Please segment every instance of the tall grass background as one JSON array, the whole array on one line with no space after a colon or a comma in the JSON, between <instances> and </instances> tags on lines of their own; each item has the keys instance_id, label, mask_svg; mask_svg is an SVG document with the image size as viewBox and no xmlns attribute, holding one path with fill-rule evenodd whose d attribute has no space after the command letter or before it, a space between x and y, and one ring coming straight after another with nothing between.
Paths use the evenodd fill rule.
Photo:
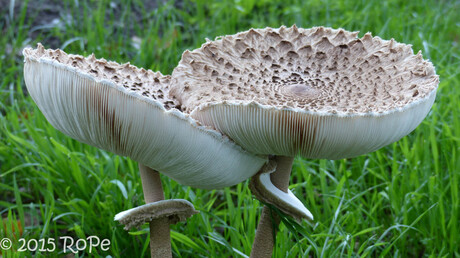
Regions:
<instances>
[{"instance_id":1,"label":"tall grass background","mask_svg":"<svg viewBox=\"0 0 460 258\"><path fill-rule=\"evenodd\" d=\"M85 55L91 54L122 63L130 61L134 65L169 74L177 64L184 50L197 48L208 39L253 28L288 26L295 24L299 27L327 26L365 33L369 31L382 38L412 44L415 52L419 51L435 65L440 81L436 102L427 117L415 131L397 142L372 153L355 158L335 161L295 159L291 189L316 217L314 221L297 224L284 217L278 233L274 257L460 257L459 179L460 175L460 17L460 1L356 1L352 0L276 1L261 0L187 1L161 1L153 2L133 0L95 1L11 1L0 0L0 238L13 238L13 249L0 251L4 257L37 255L62 256L61 244L54 253L38 252L17 253L18 239L38 239L71 236L76 239L96 236L112 241L109 251L96 250L79 252L76 257L88 256L137 257L148 255L148 226L126 232L113 218L115 213L144 204L141 184L136 162L75 141L56 130L49 124L28 95L23 80L23 48L41 42L48 48L61 48L67 52ZM176 257L245 257L250 251L262 205L252 197L246 182L224 189L209 191L181 186L163 175L165 198L183 198L191 201L200 212L183 223L171 226L173 252Z\"/></svg>"}]
</instances>

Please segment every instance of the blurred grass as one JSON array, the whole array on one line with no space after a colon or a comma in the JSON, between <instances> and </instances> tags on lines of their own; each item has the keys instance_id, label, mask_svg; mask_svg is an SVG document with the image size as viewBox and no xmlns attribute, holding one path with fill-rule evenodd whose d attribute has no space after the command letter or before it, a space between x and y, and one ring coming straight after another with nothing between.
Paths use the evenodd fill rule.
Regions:
<instances>
[{"instance_id":1,"label":"blurred grass","mask_svg":"<svg viewBox=\"0 0 460 258\"><path fill-rule=\"evenodd\" d=\"M167 1L156 4L136 0L98 1L1 1L0 5L0 196L0 237L35 239L68 236L83 238L93 235L111 240L110 251L93 250L92 255L122 257L148 255L148 226L128 233L112 219L116 213L143 204L142 191L136 163L75 141L57 131L48 123L25 91L22 72L23 65L22 48L41 42L47 47L61 48L70 53L89 54L120 62L127 62L167 74L171 73L184 50L199 47L205 39L258 27L296 24L300 27L327 26L370 32L385 39L394 38L398 41L412 44L415 52L419 50L434 63L441 80L436 101L429 115L415 131L401 140L376 152L352 159L335 161L295 159L291 189L315 215L315 221L297 224L285 217L277 239L275 257L354 257L358 256L431 257L460 257L459 183L460 157L460 22L458 1L328 1L324 0L306 1L254 1ZM262 204L252 198L246 182L231 188L209 191L185 187L163 177L166 198L184 198L190 200L201 213L181 224L172 226L173 251L177 257L239 257L249 254ZM5 257L19 254L3 251ZM52 256L62 256L56 251Z\"/></svg>"}]
</instances>

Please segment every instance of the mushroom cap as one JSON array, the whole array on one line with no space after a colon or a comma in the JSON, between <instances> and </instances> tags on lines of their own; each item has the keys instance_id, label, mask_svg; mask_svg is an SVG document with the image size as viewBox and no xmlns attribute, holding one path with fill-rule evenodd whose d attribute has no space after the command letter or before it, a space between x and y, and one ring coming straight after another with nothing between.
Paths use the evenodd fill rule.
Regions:
<instances>
[{"instance_id":1,"label":"mushroom cap","mask_svg":"<svg viewBox=\"0 0 460 258\"><path fill-rule=\"evenodd\" d=\"M195 214L199 213L189 201L182 199L171 199L167 200L163 200L150 203L127 210L116 214L114 220L119 222L124 225L125 225L124 229L128 230L134 227L138 227L142 225L155 219L164 218L168 218L169 224L176 224L177 222L184 221L188 218Z\"/></svg>"},{"instance_id":2,"label":"mushroom cap","mask_svg":"<svg viewBox=\"0 0 460 258\"><path fill-rule=\"evenodd\" d=\"M37 49L24 49L25 58L24 75L27 88L31 96L49 122L58 130L79 141L132 159L163 173L182 184L202 188L214 189L236 184L254 175L266 161L266 157L257 156L249 153L216 131L200 125L193 119L177 109L177 101L168 97L168 88L170 77L144 69L140 69L128 64L123 65L90 56L69 55L60 50L46 50L39 44Z\"/></svg>"},{"instance_id":3,"label":"mushroom cap","mask_svg":"<svg viewBox=\"0 0 460 258\"><path fill-rule=\"evenodd\" d=\"M300 155L307 158L319 158L336 159L352 157L373 151L398 140L415 129L428 113L434 101L439 80L431 63L423 59L421 54L414 55L411 46L371 36L368 32L361 38L356 37L358 33L321 27L304 29L293 27L254 29L207 42L192 52L186 51L172 75L170 92L181 104L183 110L199 121L224 133L248 151L258 154L271 154L287 156Z\"/></svg>"}]
</instances>

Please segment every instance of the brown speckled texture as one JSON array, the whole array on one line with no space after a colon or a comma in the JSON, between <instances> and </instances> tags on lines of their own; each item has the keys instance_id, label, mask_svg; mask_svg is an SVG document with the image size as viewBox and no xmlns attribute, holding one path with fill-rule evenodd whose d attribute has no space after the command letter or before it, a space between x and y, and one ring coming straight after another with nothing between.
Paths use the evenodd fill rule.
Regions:
<instances>
[{"instance_id":1,"label":"brown speckled texture","mask_svg":"<svg viewBox=\"0 0 460 258\"><path fill-rule=\"evenodd\" d=\"M173 98L169 98L169 91L170 75L165 76L158 72L154 72L150 70L146 70L142 68L138 68L128 63L121 64L103 59L96 59L94 54L87 57L78 55L68 54L61 50L44 49L42 45L38 44L37 49L26 49L28 55L35 58L46 58L55 60L64 65L68 65L78 69L80 72L89 74L99 80L108 80L129 90L161 102L167 110L173 108L179 108L178 102Z\"/></svg>"},{"instance_id":2,"label":"brown speckled texture","mask_svg":"<svg viewBox=\"0 0 460 258\"><path fill-rule=\"evenodd\" d=\"M385 40L366 34L361 38L357 38L358 33L321 27L302 29L294 26L289 28L283 27L276 29L254 29L234 35L225 36L204 44L199 49L184 53L179 65L173 72L170 93L178 98L184 111L189 113L202 103L229 101L249 102L254 101L260 104L303 109L313 111L350 114L354 113L383 112L397 108L401 108L412 102L425 97L437 87L438 78L431 63L423 59L421 54L414 55L410 45L398 43L393 40Z\"/></svg>"}]
</instances>

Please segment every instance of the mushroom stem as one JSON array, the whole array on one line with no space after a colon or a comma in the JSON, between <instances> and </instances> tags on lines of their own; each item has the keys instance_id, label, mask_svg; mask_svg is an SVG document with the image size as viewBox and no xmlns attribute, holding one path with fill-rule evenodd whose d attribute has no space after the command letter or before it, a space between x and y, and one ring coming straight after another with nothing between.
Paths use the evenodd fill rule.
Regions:
<instances>
[{"instance_id":1,"label":"mushroom stem","mask_svg":"<svg viewBox=\"0 0 460 258\"><path fill-rule=\"evenodd\" d=\"M167 217L155 219L149 222L150 232L150 241L151 257L172 257L171 248L170 234L170 230L169 221ZM159 201L164 200L164 195L161 181L160 176L158 172L142 164L139 164L139 168L142 182L144 197L146 203L150 203Z\"/></svg>"},{"instance_id":2,"label":"mushroom stem","mask_svg":"<svg viewBox=\"0 0 460 258\"><path fill-rule=\"evenodd\" d=\"M257 227L256 235L251 252L250 257L254 258L263 257L272 257L273 248L275 243L276 231L277 227L280 222L280 219L276 213L272 211L269 207L265 206L263 209L259 223ZM272 182L276 187L284 192L288 191L289 181L294 157L277 156L273 159L277 164L276 171L270 174L270 178Z\"/></svg>"},{"instance_id":3,"label":"mushroom stem","mask_svg":"<svg viewBox=\"0 0 460 258\"><path fill-rule=\"evenodd\" d=\"M279 216L272 211L269 207L265 206L262 211L261 217L258 225L250 256L252 258L259 258L272 257L272 254L275 241L276 232L276 228L279 223Z\"/></svg>"},{"instance_id":4,"label":"mushroom stem","mask_svg":"<svg viewBox=\"0 0 460 258\"><path fill-rule=\"evenodd\" d=\"M277 155L274 159L277 165L277 168L275 172L270 174L270 177L273 184L278 188L284 192L288 192L289 183L294 157L278 156Z\"/></svg>"}]
</instances>

